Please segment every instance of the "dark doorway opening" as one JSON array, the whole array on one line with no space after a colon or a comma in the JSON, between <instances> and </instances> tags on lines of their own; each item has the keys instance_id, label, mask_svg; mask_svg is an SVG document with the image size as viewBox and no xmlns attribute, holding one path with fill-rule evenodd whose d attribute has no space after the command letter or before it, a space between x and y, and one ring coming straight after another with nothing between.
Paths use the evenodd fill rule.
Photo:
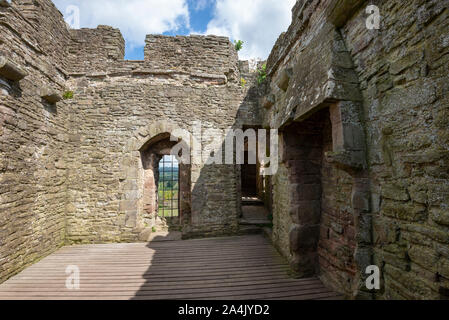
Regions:
<instances>
[{"instance_id":1,"label":"dark doorway opening","mask_svg":"<svg viewBox=\"0 0 449 320\"><path fill-rule=\"evenodd\" d=\"M244 161L241 167L241 194L242 198L241 207L241 219L240 223L245 226L266 226L271 227L272 221L270 213L265 202L265 192L264 177L261 172L262 166L257 155L258 145L258 136L260 133L257 127L243 127L244 131L251 129L255 131L255 141L250 141L250 138L245 138L244 145ZM256 142L256 145L250 145L250 143Z\"/></svg>"},{"instance_id":2,"label":"dark doorway opening","mask_svg":"<svg viewBox=\"0 0 449 320\"><path fill-rule=\"evenodd\" d=\"M343 288L347 293L351 292L351 279L355 278L356 268L354 258L355 240L354 216L351 207L347 205L352 196L353 179L347 172L327 160L326 154L333 151L334 138L330 111L328 107L315 113L305 120L291 124L283 130L282 161L288 170L289 192L289 205L286 211L290 216L288 228L289 250L292 266L302 278L318 274L324 282L335 288Z\"/></svg>"},{"instance_id":3,"label":"dark doorway opening","mask_svg":"<svg viewBox=\"0 0 449 320\"><path fill-rule=\"evenodd\" d=\"M257 164L249 164L249 151L245 151L244 160L245 158L245 163L242 165L241 170L242 192L242 198L257 198L258 196L257 179L258 181L258 168Z\"/></svg>"}]
</instances>

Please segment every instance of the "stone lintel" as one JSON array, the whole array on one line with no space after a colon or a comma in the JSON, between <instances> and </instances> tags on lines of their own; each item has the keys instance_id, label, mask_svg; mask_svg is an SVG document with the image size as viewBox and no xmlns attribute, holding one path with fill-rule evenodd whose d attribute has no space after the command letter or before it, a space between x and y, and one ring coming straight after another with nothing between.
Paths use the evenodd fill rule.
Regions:
<instances>
[{"instance_id":1,"label":"stone lintel","mask_svg":"<svg viewBox=\"0 0 449 320\"><path fill-rule=\"evenodd\" d=\"M327 10L329 21L333 23L337 28L343 27L346 23L363 4L366 0L335 0L328 6Z\"/></svg>"},{"instance_id":2,"label":"stone lintel","mask_svg":"<svg viewBox=\"0 0 449 320\"><path fill-rule=\"evenodd\" d=\"M41 97L46 101L49 103L54 104L62 100L62 96L57 92L54 90L47 88L41 90Z\"/></svg>"},{"instance_id":3,"label":"stone lintel","mask_svg":"<svg viewBox=\"0 0 449 320\"><path fill-rule=\"evenodd\" d=\"M19 66L15 64L5 57L4 56L0 56L0 76L12 81L18 81L22 79L28 75L27 72L23 71Z\"/></svg>"},{"instance_id":4,"label":"stone lintel","mask_svg":"<svg viewBox=\"0 0 449 320\"><path fill-rule=\"evenodd\" d=\"M167 70L151 69L136 69L138 70L126 71L116 71L104 72L88 73L84 72L76 73L70 73L69 76L75 78L79 78L83 77L90 78L105 78L110 77L133 76L165 76L172 77L178 75L187 76L193 79L207 81L214 81L220 84L226 84L228 81L227 77L224 75L204 73L186 72L178 70L166 69Z\"/></svg>"},{"instance_id":5,"label":"stone lintel","mask_svg":"<svg viewBox=\"0 0 449 320\"><path fill-rule=\"evenodd\" d=\"M218 75L203 73L190 73L190 77L194 78L210 80L218 80L219 82L224 84L227 83L227 77L224 75Z\"/></svg>"}]
</instances>

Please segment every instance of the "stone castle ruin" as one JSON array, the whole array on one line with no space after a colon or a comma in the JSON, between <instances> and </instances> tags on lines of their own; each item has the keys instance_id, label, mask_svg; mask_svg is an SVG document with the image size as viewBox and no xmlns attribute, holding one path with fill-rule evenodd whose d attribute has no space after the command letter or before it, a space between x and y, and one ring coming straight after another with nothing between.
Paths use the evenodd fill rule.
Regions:
<instances>
[{"instance_id":1,"label":"stone castle ruin","mask_svg":"<svg viewBox=\"0 0 449 320\"><path fill-rule=\"evenodd\" d=\"M64 245L76 244L147 241L155 229L164 227L181 232L184 238L231 235L260 231L258 227L241 224L243 211L257 198L258 206L272 218L271 240L299 277L318 275L326 285L350 298L403 299L447 299L449 295L449 8L447 0L382 1L346 0L298 0L292 11L292 25L279 37L266 63L267 79L259 84L258 77L238 55L228 37L147 35L144 61L124 61L124 40L119 30L106 26L76 30L69 29L51 0L0 0L0 283ZM175 219L158 219L159 162L174 145L169 134L178 127L190 131L196 121L218 129L279 129L279 168L275 175L260 175L262 165L179 164L179 213ZM381 290L368 290L365 285L367 266L378 266L381 273ZM381 13L381 29L367 29L367 5L378 5ZM191 159L203 156L192 152ZM200 145L209 143L200 137Z\"/></svg>"}]
</instances>

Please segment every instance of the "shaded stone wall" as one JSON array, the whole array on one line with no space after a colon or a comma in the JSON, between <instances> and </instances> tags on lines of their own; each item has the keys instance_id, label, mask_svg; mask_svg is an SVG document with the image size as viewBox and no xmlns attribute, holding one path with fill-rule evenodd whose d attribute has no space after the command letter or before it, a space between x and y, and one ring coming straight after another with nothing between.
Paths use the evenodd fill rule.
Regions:
<instances>
[{"instance_id":1,"label":"shaded stone wall","mask_svg":"<svg viewBox=\"0 0 449 320\"><path fill-rule=\"evenodd\" d=\"M351 175L328 161L325 153L333 151L332 130L332 125L328 108L316 113L305 121L291 123L282 130L281 164L286 170L281 170L277 175L273 193L275 222L274 237L277 247L281 249L298 276L305 277L319 273L322 279L330 286L338 288L342 292L351 295L356 278L356 269L354 258L356 244L353 212L350 202L354 183Z\"/></svg>"},{"instance_id":2,"label":"shaded stone wall","mask_svg":"<svg viewBox=\"0 0 449 320\"><path fill-rule=\"evenodd\" d=\"M333 140L323 143L321 218L320 240L318 248L320 277L334 289L354 297L444 299L448 294L448 259L447 252L449 231L446 217L448 213L448 183L447 104L448 1L405 1L314 0L310 1L298 1L293 9L292 25L278 40L268 60L270 83L265 99L268 103L264 118L265 125L282 130L290 127L292 122L302 123L323 108L329 108ZM290 244L294 222L287 211L298 195L292 197L293 186L288 168L282 164L278 174L273 177L273 189L274 239L283 254L293 262L292 250L301 246L301 234ZM365 267L373 263L381 268L383 281L381 290L369 292L364 285ZM368 30L366 26L368 15L365 11L368 4L378 4L381 15L381 30Z\"/></svg>"},{"instance_id":3,"label":"shaded stone wall","mask_svg":"<svg viewBox=\"0 0 449 320\"><path fill-rule=\"evenodd\" d=\"M328 110L324 110L324 114L321 114L322 153L321 154L321 183L322 187L321 204L320 227L318 251L319 272L322 280L330 286L340 288L339 290L349 295L352 294L357 269L354 259L356 244L355 234L356 234L354 217L352 207L348 199L351 199L354 182L350 174L326 160L326 153L333 151L332 125L329 112Z\"/></svg>"},{"instance_id":4,"label":"shaded stone wall","mask_svg":"<svg viewBox=\"0 0 449 320\"><path fill-rule=\"evenodd\" d=\"M287 166L285 171L281 169L273 179L273 193L274 237L276 245L281 249L299 275L309 275L317 272L329 286L349 296L366 296L358 289L363 280L362 270L371 263L371 223L368 204L369 196L366 174L365 143L361 110L362 96L359 89L358 78L340 32L330 21L329 13L334 11L329 9L336 3L332 1L298 1L292 11L293 17L289 30L280 36L268 60L267 70L271 80L266 93L267 106L264 119L265 125L282 131L284 146L294 151L283 150L290 162L303 165ZM297 134L293 149L288 140L289 131L294 127ZM315 140L316 153L308 146ZM320 111L328 115L318 121ZM294 178L299 169L299 180Z\"/></svg>"},{"instance_id":5,"label":"shaded stone wall","mask_svg":"<svg viewBox=\"0 0 449 320\"><path fill-rule=\"evenodd\" d=\"M288 245L286 249L290 251L288 257L292 267L300 277L309 277L316 274L318 259L317 250L320 227L322 185L321 176L321 165L323 136L322 135L323 124L319 117L314 117L300 123L294 123L286 127L282 132L282 142L283 140L281 159L287 169L288 181L288 189L287 194L289 206L284 212L276 210L280 203L275 199L275 213L284 219L286 215L290 215L291 223L288 227L288 234L275 232L275 239L288 237Z\"/></svg>"},{"instance_id":6,"label":"shaded stone wall","mask_svg":"<svg viewBox=\"0 0 449 320\"><path fill-rule=\"evenodd\" d=\"M4 72L3 65L0 69L0 282L63 245L65 240L66 184L67 171L65 154L67 141L66 118L69 109L63 101L55 105L49 103L42 98L42 90L53 90L60 93L64 90L65 81L63 53L64 43L70 39L61 15L50 1L40 1L40 6L36 9L30 1L14 1L13 5L0 6L0 56L7 59L12 66L23 71L24 78L13 80L12 72ZM25 4L31 5L28 11L24 9Z\"/></svg>"},{"instance_id":7,"label":"shaded stone wall","mask_svg":"<svg viewBox=\"0 0 449 320\"><path fill-rule=\"evenodd\" d=\"M258 85L258 74L256 70L250 70L249 63L248 61L239 61L240 79L239 79L245 90L244 99L240 106L238 113L236 116L236 123L238 126L253 127L253 128L261 126L264 113L259 101L265 91L265 84ZM259 62L258 67L259 69L263 62Z\"/></svg>"},{"instance_id":8,"label":"shaded stone wall","mask_svg":"<svg viewBox=\"0 0 449 320\"><path fill-rule=\"evenodd\" d=\"M449 178L448 171L449 153L448 134L449 104L448 96L449 36L448 1L374 1L380 8L382 15L381 31L370 31L363 27L365 15L361 9L346 24L342 30L347 46L350 51L360 79L369 149L368 156L370 171L374 229L375 263L382 268L383 280L382 291L376 294L378 298L409 299L428 299L447 298L449 285Z\"/></svg>"}]
</instances>

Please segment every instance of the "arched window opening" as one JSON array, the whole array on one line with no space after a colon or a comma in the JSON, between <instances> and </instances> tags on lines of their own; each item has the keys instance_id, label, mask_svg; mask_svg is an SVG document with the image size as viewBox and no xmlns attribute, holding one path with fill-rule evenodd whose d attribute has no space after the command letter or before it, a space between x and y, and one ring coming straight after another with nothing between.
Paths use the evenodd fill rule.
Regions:
<instances>
[{"instance_id":1,"label":"arched window opening","mask_svg":"<svg viewBox=\"0 0 449 320\"><path fill-rule=\"evenodd\" d=\"M179 198L180 191L179 176L179 163L175 156L165 154L159 162L158 171L159 169L158 194L158 215L162 218L170 218L179 217L180 213Z\"/></svg>"}]
</instances>

